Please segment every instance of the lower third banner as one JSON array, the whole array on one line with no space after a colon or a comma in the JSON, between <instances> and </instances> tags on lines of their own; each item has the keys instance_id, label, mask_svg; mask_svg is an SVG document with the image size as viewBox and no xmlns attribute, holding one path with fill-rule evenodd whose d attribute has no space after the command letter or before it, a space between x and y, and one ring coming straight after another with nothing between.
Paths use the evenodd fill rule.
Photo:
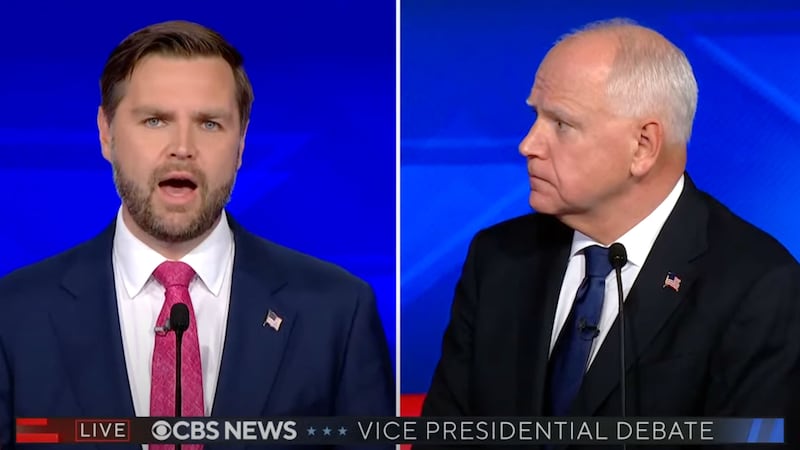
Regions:
<instances>
[{"instance_id":1,"label":"lower third banner","mask_svg":"<svg viewBox=\"0 0 800 450\"><path fill-rule=\"evenodd\" d=\"M578 418L524 417L487 418L475 417L430 418L406 417L323 417L201 418L143 417L131 418L18 418L16 424L16 443L101 443L172 444L201 443L205 444L239 442L273 444L325 445L384 444L449 444L468 445L505 444L630 444L647 445L682 444L686 445L784 443L784 419L769 418Z\"/></svg>"}]
</instances>

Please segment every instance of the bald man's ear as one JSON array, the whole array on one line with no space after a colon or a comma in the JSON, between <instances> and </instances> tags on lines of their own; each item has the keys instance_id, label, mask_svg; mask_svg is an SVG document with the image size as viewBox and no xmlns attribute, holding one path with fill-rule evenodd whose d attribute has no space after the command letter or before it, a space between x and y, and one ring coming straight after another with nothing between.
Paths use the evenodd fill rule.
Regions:
<instances>
[{"instance_id":1,"label":"bald man's ear","mask_svg":"<svg viewBox=\"0 0 800 450\"><path fill-rule=\"evenodd\" d=\"M638 131L637 144L631 165L631 175L639 177L646 175L656 163L663 148L664 140L664 131L662 123L656 120L649 120L642 122Z\"/></svg>"},{"instance_id":2,"label":"bald man's ear","mask_svg":"<svg viewBox=\"0 0 800 450\"><path fill-rule=\"evenodd\" d=\"M110 122L101 105L98 109L97 122L102 154L105 159L110 162L112 161L111 152L111 144L112 138Z\"/></svg>"}]
</instances>

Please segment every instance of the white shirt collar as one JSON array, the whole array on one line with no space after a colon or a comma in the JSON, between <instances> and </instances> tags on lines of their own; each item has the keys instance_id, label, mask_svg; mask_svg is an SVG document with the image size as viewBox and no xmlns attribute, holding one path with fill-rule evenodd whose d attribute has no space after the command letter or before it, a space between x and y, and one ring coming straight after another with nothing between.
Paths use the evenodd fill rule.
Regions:
<instances>
[{"instance_id":1,"label":"white shirt collar","mask_svg":"<svg viewBox=\"0 0 800 450\"><path fill-rule=\"evenodd\" d=\"M647 217L632 228L616 241L624 245L626 250L629 263L637 266L642 267L658 235L677 202L683 190L684 184L684 175L682 175L667 197ZM592 245L602 245L584 234L576 230L573 236L570 259L585 248Z\"/></svg>"},{"instance_id":2,"label":"white shirt collar","mask_svg":"<svg viewBox=\"0 0 800 450\"><path fill-rule=\"evenodd\" d=\"M130 298L135 298L142 290L157 267L167 259L161 255L134 236L124 222L121 207L117 215L116 225L113 245L115 262L119 266L123 284ZM232 249L234 244L232 232L227 221L227 214L223 211L222 218L212 231L209 236L180 260L190 265L195 271L198 277L215 297L219 296L224 280L224 268L231 263Z\"/></svg>"}]
</instances>

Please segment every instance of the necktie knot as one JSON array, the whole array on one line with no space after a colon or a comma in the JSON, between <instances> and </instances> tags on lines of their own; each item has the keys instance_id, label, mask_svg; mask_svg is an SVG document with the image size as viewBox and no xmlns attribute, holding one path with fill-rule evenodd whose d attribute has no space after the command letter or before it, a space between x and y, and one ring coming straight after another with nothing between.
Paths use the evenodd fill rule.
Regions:
<instances>
[{"instance_id":1,"label":"necktie knot","mask_svg":"<svg viewBox=\"0 0 800 450\"><path fill-rule=\"evenodd\" d=\"M584 249L584 253L586 261L586 276L592 278L600 278L605 279L611 272L613 268L609 259L609 249L598 245L594 245Z\"/></svg>"},{"instance_id":2,"label":"necktie knot","mask_svg":"<svg viewBox=\"0 0 800 450\"><path fill-rule=\"evenodd\" d=\"M190 282L195 274L194 269L186 263L178 261L165 261L156 268L153 274L154 278L166 288L175 286L179 287L188 288Z\"/></svg>"}]
</instances>

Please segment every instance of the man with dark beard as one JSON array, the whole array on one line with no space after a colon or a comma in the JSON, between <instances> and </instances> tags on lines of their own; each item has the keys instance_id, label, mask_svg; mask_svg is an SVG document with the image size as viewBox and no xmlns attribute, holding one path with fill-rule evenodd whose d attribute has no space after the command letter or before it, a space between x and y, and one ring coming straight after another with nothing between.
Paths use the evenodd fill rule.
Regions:
<instances>
[{"instance_id":1,"label":"man with dark beard","mask_svg":"<svg viewBox=\"0 0 800 450\"><path fill-rule=\"evenodd\" d=\"M116 187L122 203L116 220L96 238L51 259L17 271L0 280L0 447L7 450L15 445L14 417L80 416L87 417L171 416L175 415L176 335L168 328L173 304L185 304L190 321L182 339L182 415L230 417L360 415L394 415L393 370L371 287L340 268L258 238L244 230L224 210L241 163L253 94L240 54L216 32L189 22L166 22L130 34L111 54L101 76L102 99L97 118L103 157L111 163Z\"/></svg>"}]
</instances>

